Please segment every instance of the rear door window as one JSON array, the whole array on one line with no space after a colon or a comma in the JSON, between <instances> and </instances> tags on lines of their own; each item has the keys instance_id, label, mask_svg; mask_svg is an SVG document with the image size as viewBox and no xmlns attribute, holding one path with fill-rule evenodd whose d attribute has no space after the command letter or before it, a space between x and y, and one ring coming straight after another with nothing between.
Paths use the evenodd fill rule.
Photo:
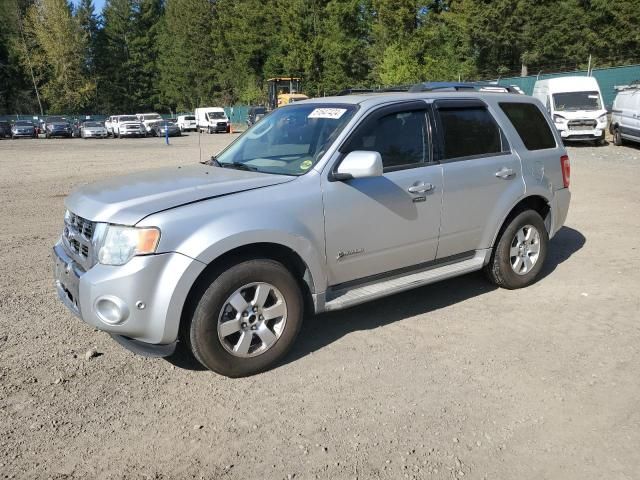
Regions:
<instances>
[{"instance_id":1,"label":"rear door window","mask_svg":"<svg viewBox=\"0 0 640 480\"><path fill-rule=\"evenodd\" d=\"M531 103L510 103L504 102L499 104L501 108L512 124L525 145L526 149L532 151L552 148L556 148L556 142L548 123L537 106Z\"/></svg>"},{"instance_id":2,"label":"rear door window","mask_svg":"<svg viewBox=\"0 0 640 480\"><path fill-rule=\"evenodd\" d=\"M443 160L459 159L490 156L503 153L509 149L498 125L485 106L470 106L456 107L439 107L438 112L442 134Z\"/></svg>"}]
</instances>

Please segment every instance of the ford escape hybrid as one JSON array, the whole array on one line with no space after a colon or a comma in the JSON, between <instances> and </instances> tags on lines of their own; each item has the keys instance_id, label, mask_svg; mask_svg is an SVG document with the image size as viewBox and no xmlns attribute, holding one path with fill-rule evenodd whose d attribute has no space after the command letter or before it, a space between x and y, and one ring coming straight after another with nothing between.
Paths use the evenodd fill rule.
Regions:
<instances>
[{"instance_id":1,"label":"ford escape hybrid","mask_svg":"<svg viewBox=\"0 0 640 480\"><path fill-rule=\"evenodd\" d=\"M346 308L401 291L482 269L490 281L509 290L524 287L536 281L547 255L549 240L565 222L569 204L570 163L557 131L539 101L522 95L468 92L428 93L322 98L282 107L263 119L206 164L156 170L103 181L75 190L67 199L62 237L54 248L56 286L60 300L85 322L112 335L119 343L140 354L170 357L181 341L205 367L227 376L245 376L269 368L289 350L300 328L305 306L316 313Z\"/></svg>"}]
</instances>

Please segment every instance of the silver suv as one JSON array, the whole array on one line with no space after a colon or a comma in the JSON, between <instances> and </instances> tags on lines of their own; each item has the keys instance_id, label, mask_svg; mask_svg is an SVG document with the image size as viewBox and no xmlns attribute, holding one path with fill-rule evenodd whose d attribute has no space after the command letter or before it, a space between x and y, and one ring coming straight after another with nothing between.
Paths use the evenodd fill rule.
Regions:
<instances>
[{"instance_id":1,"label":"silver suv","mask_svg":"<svg viewBox=\"0 0 640 480\"><path fill-rule=\"evenodd\" d=\"M565 222L569 204L569 160L557 132L538 100L521 95L492 93L433 93L368 95L310 100L277 109L247 131L207 164L158 170L107 180L75 190L67 199L63 235L54 248L55 276L59 298L86 323L107 332L128 349L150 356L173 356L178 344L186 346L203 366L229 377L246 376L269 368L289 351L300 328L305 310L317 313L341 309L451 277L483 269L491 282L511 290L534 283L546 258L549 241Z\"/></svg>"}]
</instances>

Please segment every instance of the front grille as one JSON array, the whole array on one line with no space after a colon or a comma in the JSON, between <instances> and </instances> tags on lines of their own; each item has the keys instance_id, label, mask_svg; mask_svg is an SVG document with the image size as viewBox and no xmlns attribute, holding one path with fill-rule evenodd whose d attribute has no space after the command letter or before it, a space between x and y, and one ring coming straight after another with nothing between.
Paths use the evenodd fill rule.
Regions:
<instances>
[{"instance_id":1,"label":"front grille","mask_svg":"<svg viewBox=\"0 0 640 480\"><path fill-rule=\"evenodd\" d=\"M85 219L75 214L69 212L65 217L65 224L62 237L63 243L69 254L85 271L93 266L92 243L93 237L95 230L95 223Z\"/></svg>"},{"instance_id":2,"label":"front grille","mask_svg":"<svg viewBox=\"0 0 640 480\"><path fill-rule=\"evenodd\" d=\"M595 129L597 125L596 120L581 119L579 120L570 120L568 123L568 128L571 130L584 130Z\"/></svg>"},{"instance_id":3,"label":"front grille","mask_svg":"<svg viewBox=\"0 0 640 480\"><path fill-rule=\"evenodd\" d=\"M225 122L219 122L218 121L217 126L225 126L226 128L227 123Z\"/></svg>"},{"instance_id":4,"label":"front grille","mask_svg":"<svg viewBox=\"0 0 640 480\"><path fill-rule=\"evenodd\" d=\"M140 128L140 126L138 125L126 125L126 128L130 130L139 130Z\"/></svg>"}]
</instances>

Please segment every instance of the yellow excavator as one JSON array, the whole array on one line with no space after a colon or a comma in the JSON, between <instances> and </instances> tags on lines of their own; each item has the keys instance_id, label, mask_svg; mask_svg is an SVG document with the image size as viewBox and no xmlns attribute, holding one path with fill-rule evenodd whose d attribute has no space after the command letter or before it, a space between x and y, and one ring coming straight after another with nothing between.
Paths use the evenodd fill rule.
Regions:
<instances>
[{"instance_id":1,"label":"yellow excavator","mask_svg":"<svg viewBox=\"0 0 640 480\"><path fill-rule=\"evenodd\" d=\"M268 86L268 109L273 110L281 106L299 101L308 99L308 96L300 93L300 88L301 78L293 77L276 77L267 80Z\"/></svg>"}]
</instances>

